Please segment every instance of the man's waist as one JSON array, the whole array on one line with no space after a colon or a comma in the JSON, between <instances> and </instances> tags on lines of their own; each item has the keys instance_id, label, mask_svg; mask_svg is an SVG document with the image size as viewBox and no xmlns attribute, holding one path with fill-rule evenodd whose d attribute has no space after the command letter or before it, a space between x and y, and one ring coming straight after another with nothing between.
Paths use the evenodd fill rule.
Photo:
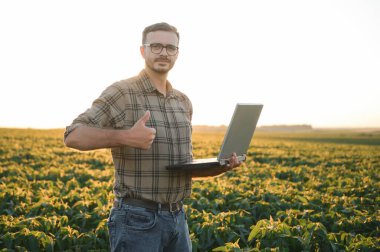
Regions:
<instances>
[{"instance_id":1,"label":"man's waist","mask_svg":"<svg viewBox=\"0 0 380 252\"><path fill-rule=\"evenodd\" d=\"M171 203L160 203L153 201L145 199L138 199L126 197L122 197L124 198L116 198L114 202L114 207L117 207L121 205L121 204L125 204L133 206L140 207L156 211L165 211L174 212L179 211L181 210L183 206L183 202L182 201Z\"/></svg>"}]
</instances>

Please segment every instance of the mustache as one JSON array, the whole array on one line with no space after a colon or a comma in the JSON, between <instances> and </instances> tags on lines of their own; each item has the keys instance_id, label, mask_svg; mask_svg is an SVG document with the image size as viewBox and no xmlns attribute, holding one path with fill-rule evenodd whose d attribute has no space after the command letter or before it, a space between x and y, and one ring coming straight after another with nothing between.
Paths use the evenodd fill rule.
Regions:
<instances>
[{"instance_id":1,"label":"mustache","mask_svg":"<svg viewBox=\"0 0 380 252\"><path fill-rule=\"evenodd\" d=\"M165 56L161 56L153 61L158 62L166 62L170 63L172 61Z\"/></svg>"}]
</instances>

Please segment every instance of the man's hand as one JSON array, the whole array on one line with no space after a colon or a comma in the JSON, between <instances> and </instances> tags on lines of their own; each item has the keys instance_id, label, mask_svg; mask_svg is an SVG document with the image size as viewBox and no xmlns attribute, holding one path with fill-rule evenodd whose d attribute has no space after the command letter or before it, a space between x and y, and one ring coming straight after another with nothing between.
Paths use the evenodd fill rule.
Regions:
<instances>
[{"instance_id":1,"label":"man's hand","mask_svg":"<svg viewBox=\"0 0 380 252\"><path fill-rule=\"evenodd\" d=\"M127 141L127 145L131 146L132 147L144 149L146 150L150 148L155 138L156 133L156 129L148 127L146 127L146 123L150 118L150 112L149 110L145 112L145 113L134 125L131 129L128 130L128 135L126 139Z\"/></svg>"},{"instance_id":2,"label":"man's hand","mask_svg":"<svg viewBox=\"0 0 380 252\"><path fill-rule=\"evenodd\" d=\"M238 158L236 154L237 153L233 153L230 158L228 164L227 163L226 167L228 170L232 170L232 169L241 165L241 163L242 162L238 161Z\"/></svg>"},{"instance_id":3,"label":"man's hand","mask_svg":"<svg viewBox=\"0 0 380 252\"><path fill-rule=\"evenodd\" d=\"M233 153L230 158L228 164L218 167L214 169L210 169L193 171L192 172L191 176L194 178L197 177L205 177L216 176L231 170L241 165L242 162L238 161L238 159L236 153Z\"/></svg>"}]
</instances>

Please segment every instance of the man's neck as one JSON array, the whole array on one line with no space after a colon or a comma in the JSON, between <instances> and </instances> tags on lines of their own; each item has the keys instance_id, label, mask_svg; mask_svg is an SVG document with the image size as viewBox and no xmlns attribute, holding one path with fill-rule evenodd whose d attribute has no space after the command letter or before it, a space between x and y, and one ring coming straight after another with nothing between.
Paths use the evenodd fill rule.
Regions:
<instances>
[{"instance_id":1,"label":"man's neck","mask_svg":"<svg viewBox=\"0 0 380 252\"><path fill-rule=\"evenodd\" d=\"M150 69L147 68L145 69L151 81L155 86L159 92L166 96L166 92L167 76L169 74L165 73L159 73L155 72Z\"/></svg>"}]
</instances>

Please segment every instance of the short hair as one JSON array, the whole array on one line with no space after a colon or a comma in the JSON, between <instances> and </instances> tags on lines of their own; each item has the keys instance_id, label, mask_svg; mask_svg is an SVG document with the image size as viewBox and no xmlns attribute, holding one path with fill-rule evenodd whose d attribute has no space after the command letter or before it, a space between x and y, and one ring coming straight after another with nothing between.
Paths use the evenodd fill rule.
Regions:
<instances>
[{"instance_id":1,"label":"short hair","mask_svg":"<svg viewBox=\"0 0 380 252\"><path fill-rule=\"evenodd\" d=\"M151 25L146 27L143 32L142 35L142 43L143 45L146 41L147 34L151 32L160 31L166 31L175 33L177 36L179 42L179 33L177 30L177 28L164 22L162 22L160 23L153 24Z\"/></svg>"}]
</instances>

